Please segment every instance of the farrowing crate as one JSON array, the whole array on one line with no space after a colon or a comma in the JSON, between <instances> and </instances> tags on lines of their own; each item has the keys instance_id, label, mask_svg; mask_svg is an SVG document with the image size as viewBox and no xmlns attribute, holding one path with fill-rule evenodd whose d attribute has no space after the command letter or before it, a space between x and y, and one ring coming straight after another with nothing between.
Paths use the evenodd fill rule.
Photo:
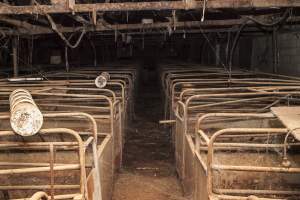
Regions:
<instances>
[{"instance_id":1,"label":"farrowing crate","mask_svg":"<svg viewBox=\"0 0 300 200\"><path fill-rule=\"evenodd\" d=\"M76 199L80 200L105 199L111 199L114 173L113 145L112 136L98 133L96 122L92 116L81 112L56 112L43 114L45 123L37 135L27 137L23 137L13 132L7 125L10 115L4 114L0 114L0 138L1 142L0 149L0 170L1 178L0 195L1 199L22 199L30 198L39 200L43 196L56 199ZM50 122L59 118L61 118L78 123L85 120L90 124L87 127L86 134L82 134L74 129L64 128L70 125L61 121L56 121L56 127L64 127L62 128L48 128Z\"/></svg>"},{"instance_id":2,"label":"farrowing crate","mask_svg":"<svg viewBox=\"0 0 300 200\"><path fill-rule=\"evenodd\" d=\"M111 198L115 171L121 167L122 159L122 154L124 131L125 118L127 113L127 104L130 100L129 96L133 90L127 85L131 80L125 77L126 81L115 80L113 77L108 83L108 87L101 89L94 87L94 81L90 80L79 80L69 77L69 80L49 80L29 82L11 82L4 80L1 81L0 98L1 103L0 110L2 115L7 115L8 106L9 106L7 99L10 92L19 87L25 88L31 92L37 104L41 109L45 115L54 115L61 112L68 113L76 112L77 113L89 113L96 121L98 130L99 140L98 149L99 163L101 174L102 199L107 200ZM82 138L86 138L91 133L92 129L89 123L81 117L72 119L60 116L47 120L44 124L44 128L56 129L61 127L68 128L75 130ZM92 180L96 179L94 175L95 172L91 171L87 184L88 186L90 199L93 199L92 196L94 184ZM1 120L0 126L2 130L10 130L9 121ZM58 137L60 142L66 139L63 137ZM91 168L91 164L89 164L89 169Z\"/></svg>"},{"instance_id":3,"label":"farrowing crate","mask_svg":"<svg viewBox=\"0 0 300 200\"><path fill-rule=\"evenodd\" d=\"M253 112L261 113L268 112L270 107L284 105L299 105L299 81L297 78L267 74L261 74L237 71L232 73L230 81L228 78L228 73L220 69L210 68L204 69L200 68L184 69L175 70L172 68L162 72L162 82L165 89L166 101L166 109L169 114L171 119L175 119L176 125L173 129L173 140L175 148L176 165L177 171L184 187L185 194L188 196L194 196L195 192L194 186L196 182L194 178L195 174L194 170L195 126L195 122L198 117L207 113L216 112Z\"/></svg>"},{"instance_id":4,"label":"farrowing crate","mask_svg":"<svg viewBox=\"0 0 300 200\"><path fill-rule=\"evenodd\" d=\"M67 88L57 88L55 89L51 89L44 92L39 92L31 91L32 94L37 104L43 112L47 113L50 112L84 112L92 115L96 120L98 128L99 133L112 135L113 139L113 143L116 160L115 163L116 170L117 169L121 168L122 158L123 136L122 135L123 128L122 127L122 120L121 103L118 101L101 94L89 94L89 89ZM79 123L75 121L71 121L70 123L68 119L61 118L57 118L49 124L49 127L55 127L58 122L65 122L65 126L77 130L81 130L88 126L88 123ZM8 96L5 92L1 99L1 110L7 110L9 105L7 100ZM3 123L8 127L10 123ZM75 90L75 94L71 92Z\"/></svg>"},{"instance_id":5,"label":"farrowing crate","mask_svg":"<svg viewBox=\"0 0 300 200\"><path fill-rule=\"evenodd\" d=\"M97 77L97 71L78 71L66 74L61 72L54 72L46 74L43 81L25 82L14 82L4 81L0 82L2 94L7 94L14 89L21 87L30 90L38 103L44 110L49 111L57 110L62 111L79 111L86 112L93 115L96 119L99 125L99 131L103 133L108 133L115 136L114 137L116 152L119 152L117 162L117 166L121 165L123 141L125 136L124 129L126 123L127 113L132 113L129 105L133 97L135 74L133 69L129 70L128 74L125 73L125 69L123 69L124 74L117 74L112 75L105 88L96 88L94 77ZM65 80L61 78L65 76ZM47 97L51 95L51 99ZM73 126L78 126L78 123ZM48 80L50 79L57 79L55 80ZM3 103L5 104L5 99Z\"/></svg>"},{"instance_id":6,"label":"farrowing crate","mask_svg":"<svg viewBox=\"0 0 300 200\"><path fill-rule=\"evenodd\" d=\"M217 94L207 94L192 96L186 101L184 103L178 102L178 106L175 113L176 117L176 131L174 135L175 145L176 164L179 175L182 179L186 194L192 195L192 187L187 186L193 182L192 178L195 177L189 167L192 163L193 158L191 157L193 154L194 144L192 140L195 136L195 127L197 118L208 113L223 112L248 113L246 112L261 113L269 112L271 106L278 106L299 105L300 92L293 94L293 97L287 96L291 93L281 92L269 94L267 93L262 94L258 93L249 92L247 93ZM210 102L211 97L215 100L219 100L219 102ZM229 97L234 98L229 100L223 100ZM193 102L197 102L194 105Z\"/></svg>"},{"instance_id":7,"label":"farrowing crate","mask_svg":"<svg viewBox=\"0 0 300 200\"><path fill-rule=\"evenodd\" d=\"M192 169L195 180L193 199L197 200L210 199L277 199L298 199L300 194L299 182L300 170L300 161L298 133L296 128L291 129L283 124L278 116L272 112L259 114L253 113L212 113L201 116L197 122L197 129L196 137L192 139L195 145ZM299 115L299 107L286 107L282 109L292 113L296 110ZM279 109L281 111L282 107L278 107L273 110Z\"/></svg>"}]
</instances>

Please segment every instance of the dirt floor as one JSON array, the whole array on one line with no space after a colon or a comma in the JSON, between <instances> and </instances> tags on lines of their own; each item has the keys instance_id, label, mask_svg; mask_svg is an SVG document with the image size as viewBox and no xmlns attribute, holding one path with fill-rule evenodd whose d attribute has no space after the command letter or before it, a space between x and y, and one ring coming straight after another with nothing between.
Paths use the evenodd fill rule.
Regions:
<instances>
[{"instance_id":1,"label":"dirt floor","mask_svg":"<svg viewBox=\"0 0 300 200\"><path fill-rule=\"evenodd\" d=\"M169 131L158 124L158 121L163 118L163 101L161 98L162 95L159 87L158 74L154 71L150 73L150 77L141 76L138 92L137 93L135 111L136 109L136 118L127 129L126 138L126 142L124 152L124 166L115 183L113 200L158 200L183 199L181 187L176 175L174 167L173 153L171 148Z\"/></svg>"}]
</instances>

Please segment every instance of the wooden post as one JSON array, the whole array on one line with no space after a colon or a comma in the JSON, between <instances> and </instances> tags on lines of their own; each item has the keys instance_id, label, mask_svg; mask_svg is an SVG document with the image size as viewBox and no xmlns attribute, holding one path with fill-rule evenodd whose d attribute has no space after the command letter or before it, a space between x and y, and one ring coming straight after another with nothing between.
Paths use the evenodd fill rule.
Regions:
<instances>
[{"instance_id":1,"label":"wooden post","mask_svg":"<svg viewBox=\"0 0 300 200\"><path fill-rule=\"evenodd\" d=\"M12 40L12 49L13 65L13 71L14 77L18 77L19 72L18 63L18 48L19 42L17 37L14 37Z\"/></svg>"}]
</instances>

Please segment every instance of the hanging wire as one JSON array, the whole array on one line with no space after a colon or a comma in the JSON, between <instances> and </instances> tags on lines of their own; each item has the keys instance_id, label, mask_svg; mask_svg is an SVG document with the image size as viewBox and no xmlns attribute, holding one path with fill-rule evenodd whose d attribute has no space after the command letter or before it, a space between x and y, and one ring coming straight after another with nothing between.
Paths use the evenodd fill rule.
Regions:
<instances>
[{"instance_id":1,"label":"hanging wire","mask_svg":"<svg viewBox=\"0 0 300 200\"><path fill-rule=\"evenodd\" d=\"M215 55L216 57L217 55L217 54L216 50L214 46L210 40L205 33L201 26L199 28L201 33L204 37L208 43L210 47L213 51ZM224 63L221 58L220 56L220 63L224 69L227 74L228 74L229 78L231 77L231 71L229 71ZM189 13L191 17L195 20L196 20L196 19L192 13Z\"/></svg>"},{"instance_id":2,"label":"hanging wire","mask_svg":"<svg viewBox=\"0 0 300 200\"><path fill-rule=\"evenodd\" d=\"M83 28L81 33L78 39L74 45L69 42L69 40L67 40L63 34L59 31L55 23L51 17L50 15L46 14L46 16L51 25L52 28L60 37L66 44L69 47L73 49L79 46L80 43L83 37L86 33L86 32L85 28Z\"/></svg>"},{"instance_id":3,"label":"hanging wire","mask_svg":"<svg viewBox=\"0 0 300 200\"><path fill-rule=\"evenodd\" d=\"M78 39L75 43L76 44L71 44L69 40L67 39L66 38L58 29L56 24L52 18L48 13L44 12L44 10L40 8L40 4L35 0L33 0L35 5L37 5L37 6L46 17L51 25L52 30L56 32L59 36L66 44L69 47L73 49L79 46L80 43L83 37L86 33L86 29L84 28L82 28L82 31Z\"/></svg>"}]
</instances>

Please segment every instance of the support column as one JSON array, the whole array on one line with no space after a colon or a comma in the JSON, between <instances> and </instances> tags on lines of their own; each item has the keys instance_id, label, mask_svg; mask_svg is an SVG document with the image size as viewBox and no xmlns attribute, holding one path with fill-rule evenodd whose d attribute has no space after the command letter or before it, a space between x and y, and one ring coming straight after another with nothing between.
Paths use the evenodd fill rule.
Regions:
<instances>
[{"instance_id":1,"label":"support column","mask_svg":"<svg viewBox=\"0 0 300 200\"><path fill-rule=\"evenodd\" d=\"M276 73L274 74L278 73L278 69L279 57L278 44L277 29L278 28L273 28L272 36L273 46L272 44L273 48L272 47L273 51L273 73Z\"/></svg>"},{"instance_id":2,"label":"support column","mask_svg":"<svg viewBox=\"0 0 300 200\"><path fill-rule=\"evenodd\" d=\"M68 53L68 47L69 46L65 45L65 62L66 72L69 72L69 66Z\"/></svg>"},{"instance_id":3,"label":"support column","mask_svg":"<svg viewBox=\"0 0 300 200\"><path fill-rule=\"evenodd\" d=\"M215 61L216 66L219 66L220 64L220 43L217 42L216 45L215 50L216 48L216 53L215 51L216 55L214 56L216 56Z\"/></svg>"},{"instance_id":4,"label":"support column","mask_svg":"<svg viewBox=\"0 0 300 200\"><path fill-rule=\"evenodd\" d=\"M18 77L19 73L18 60L18 49L19 41L17 37L14 37L12 40L12 55L13 59L12 57L13 61L13 71L14 77Z\"/></svg>"}]
</instances>

